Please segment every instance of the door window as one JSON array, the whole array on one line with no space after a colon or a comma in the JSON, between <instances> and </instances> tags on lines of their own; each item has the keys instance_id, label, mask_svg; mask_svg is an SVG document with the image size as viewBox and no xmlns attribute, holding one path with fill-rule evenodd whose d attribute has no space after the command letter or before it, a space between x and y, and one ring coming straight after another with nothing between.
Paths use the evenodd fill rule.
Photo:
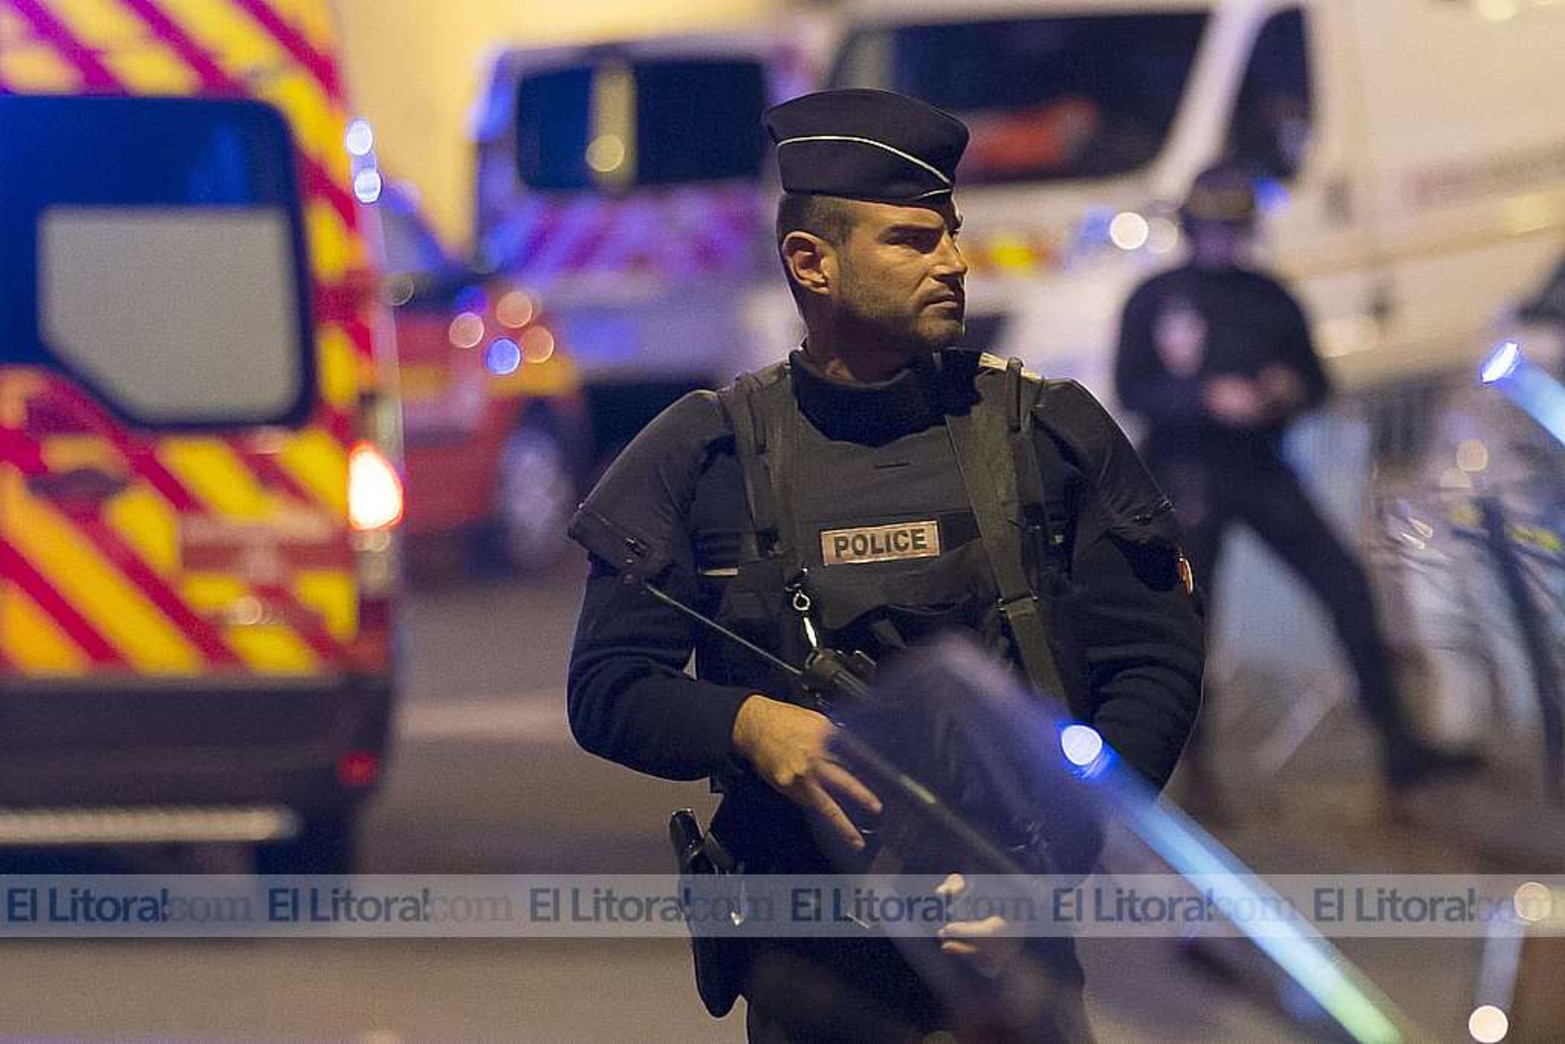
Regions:
<instances>
[{"instance_id":1,"label":"door window","mask_svg":"<svg viewBox=\"0 0 1565 1044\"><path fill-rule=\"evenodd\" d=\"M113 411L142 426L202 427L302 421L312 400L314 370L304 243L292 144L283 118L272 108L250 101L159 98L77 98L0 98L0 277L7 289L0 311L0 361L31 362L65 371Z\"/></svg>"}]
</instances>

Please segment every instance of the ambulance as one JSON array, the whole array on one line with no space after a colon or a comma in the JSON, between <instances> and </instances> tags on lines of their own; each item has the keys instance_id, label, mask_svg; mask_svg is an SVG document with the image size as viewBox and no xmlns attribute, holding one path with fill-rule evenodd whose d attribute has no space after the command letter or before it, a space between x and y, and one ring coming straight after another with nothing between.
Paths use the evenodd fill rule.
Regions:
<instances>
[{"instance_id":1,"label":"ambulance","mask_svg":"<svg viewBox=\"0 0 1565 1044\"><path fill-rule=\"evenodd\" d=\"M357 813L382 776L396 682L392 632L401 496L394 372L369 233L359 206L375 178L355 170L345 145L352 109L344 93L329 5L305 0L0 0L0 506L0 845L253 844L261 871L347 871Z\"/></svg>"},{"instance_id":2,"label":"ambulance","mask_svg":"<svg viewBox=\"0 0 1565 1044\"><path fill-rule=\"evenodd\" d=\"M1330 369L1344 387L1372 387L1471 365L1488 325L1521 290L1541 280L1565 243L1565 105L1558 104L1565 3L1537 0L857 0L839 5L829 85L887 88L921 97L960 116L973 131L959 174L971 344L1005 355L1019 355L1045 374L1078 378L1101 398L1112 399L1111 373L1120 310L1134 284L1181 259L1177 206L1198 171L1225 154L1250 162L1263 173L1264 238L1268 262L1299 289ZM752 363L776 357L777 330L793 320L788 295L772 289L751 298Z\"/></svg>"}]
</instances>

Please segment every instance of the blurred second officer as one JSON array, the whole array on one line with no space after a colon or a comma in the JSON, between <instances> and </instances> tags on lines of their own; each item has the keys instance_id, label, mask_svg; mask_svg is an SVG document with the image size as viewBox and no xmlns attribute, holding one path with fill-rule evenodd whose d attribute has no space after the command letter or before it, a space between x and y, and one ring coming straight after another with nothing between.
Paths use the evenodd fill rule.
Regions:
<instances>
[{"instance_id":1,"label":"blurred second officer","mask_svg":"<svg viewBox=\"0 0 1565 1044\"><path fill-rule=\"evenodd\" d=\"M1315 352L1303 310L1282 283L1245 265L1255 229L1257 202L1251 173L1240 165L1223 164L1198 176L1181 214L1192 252L1187 265L1154 277L1134 291L1124 310L1116 369L1118 398L1147 421L1146 459L1161 484L1173 495L1197 581L1210 594L1224 536L1231 523L1245 523L1293 569L1326 604L1356 676L1360 703L1380 735L1385 775L1393 787L1409 784L1425 773L1465 763L1424 746L1412 733L1397 691L1392 665L1364 571L1314 508L1278 449L1288 423L1326 398L1330 386Z\"/></svg>"}]
</instances>

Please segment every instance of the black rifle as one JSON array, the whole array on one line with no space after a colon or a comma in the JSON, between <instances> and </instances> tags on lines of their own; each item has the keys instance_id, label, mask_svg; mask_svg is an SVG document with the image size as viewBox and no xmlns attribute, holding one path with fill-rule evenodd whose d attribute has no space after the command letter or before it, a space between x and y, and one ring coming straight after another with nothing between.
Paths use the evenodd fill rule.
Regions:
<instances>
[{"instance_id":1,"label":"black rifle","mask_svg":"<svg viewBox=\"0 0 1565 1044\"><path fill-rule=\"evenodd\" d=\"M976 864L971 871L1006 875L1027 873L1016 857L989 839L955 811L934 792L849 731L839 730L832 739L832 746L871 790L913 813L928 826L959 844ZM626 574L657 600L750 652L798 683L806 691L817 697L827 711L866 704L871 694L867 676L873 676L874 662L860 651L849 656L828 647L813 648L803 668L794 666L676 599L648 581ZM687 824L675 842L677 857L690 849ZM689 814L689 810L681 810L674 818Z\"/></svg>"}]
</instances>

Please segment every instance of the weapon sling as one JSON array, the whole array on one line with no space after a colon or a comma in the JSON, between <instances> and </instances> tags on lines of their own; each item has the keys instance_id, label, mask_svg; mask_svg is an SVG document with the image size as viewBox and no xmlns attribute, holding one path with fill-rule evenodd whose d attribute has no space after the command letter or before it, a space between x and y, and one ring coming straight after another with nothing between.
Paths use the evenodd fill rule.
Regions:
<instances>
[{"instance_id":1,"label":"weapon sling","mask_svg":"<svg viewBox=\"0 0 1565 1044\"><path fill-rule=\"evenodd\" d=\"M1038 484L1055 485L1050 477L1061 473L1063 462L1051 461L1052 473L1040 467L1031 410L1040 385L1023 377L1021 360L1012 358L1006 367L1004 412L983 400L967 411L947 414L947 427L977 526L999 590L998 608L1007 625L1024 670L1035 689L1063 700L1069 699L1049 646L1050 610L1030 584L1023 555L1027 535L1040 528L1050 557L1057 558L1067 550L1063 489L1041 489Z\"/></svg>"}]
</instances>

